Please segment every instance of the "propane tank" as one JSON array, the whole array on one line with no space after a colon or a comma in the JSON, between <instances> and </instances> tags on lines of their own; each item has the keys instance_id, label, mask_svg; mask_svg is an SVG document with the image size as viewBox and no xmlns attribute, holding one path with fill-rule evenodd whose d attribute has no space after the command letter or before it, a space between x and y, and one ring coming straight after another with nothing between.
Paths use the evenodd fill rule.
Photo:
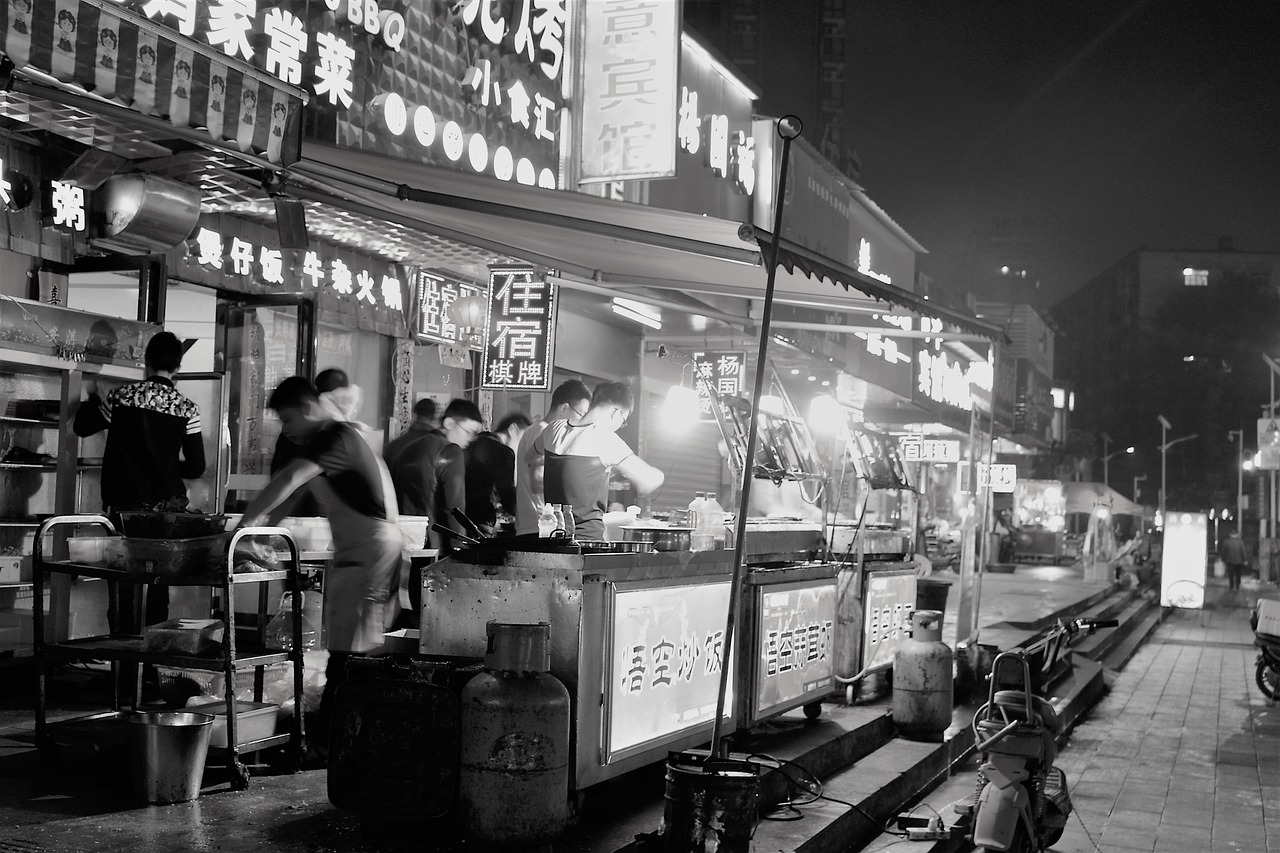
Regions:
<instances>
[{"instance_id":1,"label":"propane tank","mask_svg":"<svg viewBox=\"0 0 1280 853\"><path fill-rule=\"evenodd\" d=\"M506 624L491 622L487 626L488 643L484 671L472 678L461 691L461 761L459 781L460 811L464 827L472 840L495 846L520 846L550 843L564 831L568 817L568 779L570 716L570 698L566 687L550 673L549 624Z\"/></svg>"},{"instance_id":2,"label":"propane tank","mask_svg":"<svg viewBox=\"0 0 1280 853\"><path fill-rule=\"evenodd\" d=\"M892 714L895 725L905 737L922 740L935 740L941 737L951 722L953 707L953 651L941 641L943 613L935 610L917 610L912 615L912 635L900 644L894 659Z\"/></svg>"}]
</instances>

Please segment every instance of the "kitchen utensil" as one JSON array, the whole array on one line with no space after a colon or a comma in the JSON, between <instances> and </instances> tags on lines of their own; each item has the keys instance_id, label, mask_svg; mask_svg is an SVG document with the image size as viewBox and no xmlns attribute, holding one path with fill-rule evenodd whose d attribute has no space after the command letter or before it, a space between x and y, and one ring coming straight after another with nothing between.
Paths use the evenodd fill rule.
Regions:
<instances>
[{"instance_id":1,"label":"kitchen utensil","mask_svg":"<svg viewBox=\"0 0 1280 853\"><path fill-rule=\"evenodd\" d=\"M481 544L479 540L458 532L448 527L438 523L432 522L430 526L435 531L442 534L464 543L472 545L477 545Z\"/></svg>"},{"instance_id":2,"label":"kitchen utensil","mask_svg":"<svg viewBox=\"0 0 1280 853\"><path fill-rule=\"evenodd\" d=\"M624 542L644 542L649 543L658 551L688 551L691 547L692 527L662 527L639 525L624 525L622 529Z\"/></svg>"},{"instance_id":3,"label":"kitchen utensil","mask_svg":"<svg viewBox=\"0 0 1280 853\"><path fill-rule=\"evenodd\" d=\"M469 535L475 539L480 539L484 538L484 534L472 520L459 508L454 507L449 510L452 516L464 529Z\"/></svg>"},{"instance_id":4,"label":"kitchen utensil","mask_svg":"<svg viewBox=\"0 0 1280 853\"><path fill-rule=\"evenodd\" d=\"M584 554L623 553L648 553L652 548L651 543L636 541L613 541L591 540L577 540L577 544Z\"/></svg>"}]
</instances>

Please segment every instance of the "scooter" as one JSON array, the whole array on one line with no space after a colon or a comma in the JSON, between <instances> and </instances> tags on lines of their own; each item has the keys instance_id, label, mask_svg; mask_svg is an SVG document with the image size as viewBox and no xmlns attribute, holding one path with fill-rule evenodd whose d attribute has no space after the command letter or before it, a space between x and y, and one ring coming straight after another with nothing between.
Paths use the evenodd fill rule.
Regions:
<instances>
[{"instance_id":1,"label":"scooter","mask_svg":"<svg viewBox=\"0 0 1280 853\"><path fill-rule=\"evenodd\" d=\"M1260 651L1256 661L1255 679L1260 691L1273 703L1280 698L1280 636L1258 631L1259 619L1259 611L1264 607L1275 607L1277 603L1264 600L1260 600L1251 614L1250 623L1255 635L1254 645L1258 647ZM1268 626L1272 624L1269 619Z\"/></svg>"},{"instance_id":2,"label":"scooter","mask_svg":"<svg viewBox=\"0 0 1280 853\"><path fill-rule=\"evenodd\" d=\"M958 814L971 814L972 843L981 850L1005 853L1031 853L1047 849L1060 839L1072 809L1065 773L1054 765L1063 725L1052 705L1039 694L1048 674L1057 673L1066 661L1059 656L1081 632L1093 633L1097 628L1118 626L1117 620L1076 620L1058 623L1046 636L1027 648L1001 653L993 660L988 702L976 711L973 722L980 767L975 797L954 804Z\"/></svg>"}]
</instances>

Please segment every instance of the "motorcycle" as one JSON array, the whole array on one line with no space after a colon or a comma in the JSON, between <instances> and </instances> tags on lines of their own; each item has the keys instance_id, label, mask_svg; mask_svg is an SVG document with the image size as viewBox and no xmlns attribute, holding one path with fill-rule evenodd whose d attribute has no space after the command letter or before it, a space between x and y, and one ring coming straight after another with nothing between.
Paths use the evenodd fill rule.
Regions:
<instances>
[{"instance_id":1,"label":"motorcycle","mask_svg":"<svg viewBox=\"0 0 1280 853\"><path fill-rule=\"evenodd\" d=\"M1255 680L1261 692L1273 703L1280 697L1280 636L1258 630L1260 610L1279 606L1275 601L1259 600L1250 617L1250 624L1255 636L1254 645L1261 650L1256 660ZM1275 624L1270 618L1265 627L1271 627Z\"/></svg>"},{"instance_id":2,"label":"motorcycle","mask_svg":"<svg viewBox=\"0 0 1280 853\"><path fill-rule=\"evenodd\" d=\"M954 806L957 813L970 816L971 841L978 849L1006 853L1029 853L1046 850L1060 839L1072 809L1066 775L1054 763L1063 726L1053 706L1041 694L1044 686L1071 664L1062 653L1080 633L1092 634L1098 628L1118 626L1117 620L1077 619L1067 623L1061 620L1045 637L1025 648L999 654L993 661L988 700L975 714L972 722L980 765L975 796Z\"/></svg>"}]
</instances>

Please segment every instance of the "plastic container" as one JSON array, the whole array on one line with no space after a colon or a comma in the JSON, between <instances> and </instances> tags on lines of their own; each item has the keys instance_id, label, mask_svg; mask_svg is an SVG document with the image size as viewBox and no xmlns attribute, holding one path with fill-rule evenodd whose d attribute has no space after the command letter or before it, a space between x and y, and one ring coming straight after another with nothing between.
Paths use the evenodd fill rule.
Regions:
<instances>
[{"instance_id":1,"label":"plastic container","mask_svg":"<svg viewBox=\"0 0 1280 853\"><path fill-rule=\"evenodd\" d=\"M275 704L237 701L237 746L243 746L251 742L270 737L275 734L278 708ZM211 700L207 697L192 697L187 704L187 711L196 713L212 715L213 721L208 745L215 748L226 748L228 744L226 703L222 700Z\"/></svg>"},{"instance_id":2,"label":"plastic container","mask_svg":"<svg viewBox=\"0 0 1280 853\"><path fill-rule=\"evenodd\" d=\"M67 540L69 558L72 563L109 566L120 562L124 557L123 536L94 536L92 537L72 537Z\"/></svg>"},{"instance_id":3,"label":"plastic container","mask_svg":"<svg viewBox=\"0 0 1280 853\"><path fill-rule=\"evenodd\" d=\"M125 537L123 541L125 562L130 570L166 575L196 575L218 570L222 565L230 534L221 534L185 539L157 539Z\"/></svg>"},{"instance_id":4,"label":"plastic container","mask_svg":"<svg viewBox=\"0 0 1280 853\"><path fill-rule=\"evenodd\" d=\"M705 533L711 537L711 549L724 549L726 541L725 526L725 513L723 507L717 499L716 494L708 492L704 507L704 512L707 517L705 524Z\"/></svg>"},{"instance_id":5,"label":"plastic container","mask_svg":"<svg viewBox=\"0 0 1280 853\"><path fill-rule=\"evenodd\" d=\"M555 510L554 506L548 503L543 505L541 512L538 519L538 528L539 538L550 538L553 534L556 528L556 523Z\"/></svg>"},{"instance_id":6,"label":"plastic container","mask_svg":"<svg viewBox=\"0 0 1280 853\"><path fill-rule=\"evenodd\" d=\"M225 631L225 625L221 620L211 619L174 619L144 627L145 650L149 652L195 655L203 655L215 649L221 644Z\"/></svg>"},{"instance_id":7,"label":"plastic container","mask_svg":"<svg viewBox=\"0 0 1280 853\"><path fill-rule=\"evenodd\" d=\"M133 792L138 801L158 805L191 801L198 798L214 720L211 714L184 712L131 712L126 715Z\"/></svg>"},{"instance_id":8,"label":"plastic container","mask_svg":"<svg viewBox=\"0 0 1280 853\"><path fill-rule=\"evenodd\" d=\"M427 547L425 543L431 520L426 516L400 515L398 521L399 525L404 536L405 541L404 546L406 550L419 550Z\"/></svg>"}]
</instances>

